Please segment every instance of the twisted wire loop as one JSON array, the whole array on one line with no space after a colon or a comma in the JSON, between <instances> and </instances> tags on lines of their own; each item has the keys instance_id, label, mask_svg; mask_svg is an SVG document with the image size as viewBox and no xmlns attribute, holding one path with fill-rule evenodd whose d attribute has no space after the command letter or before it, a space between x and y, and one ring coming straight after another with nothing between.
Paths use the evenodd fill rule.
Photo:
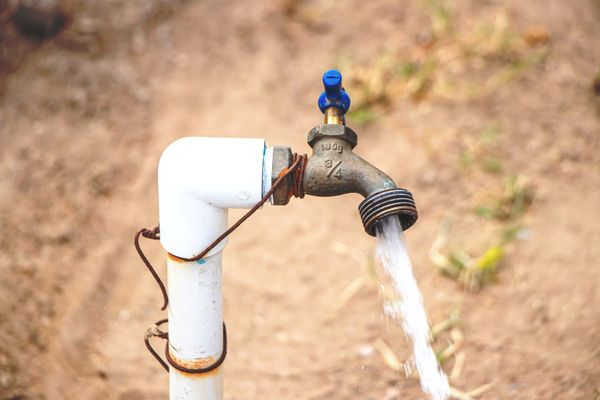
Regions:
<instances>
[{"instance_id":1,"label":"twisted wire loop","mask_svg":"<svg viewBox=\"0 0 600 400\"><path fill-rule=\"evenodd\" d=\"M168 344L168 332L161 331L158 326L168 322L168 319L161 319L148 328L144 336L144 340L146 348L152 355L161 365L165 370L165 371L169 372L169 367L154 349L150 343L150 339L153 337L156 337L167 340Z\"/></svg>"},{"instance_id":2,"label":"twisted wire loop","mask_svg":"<svg viewBox=\"0 0 600 400\"><path fill-rule=\"evenodd\" d=\"M281 171L269 190L254 206L222 234L197 255L191 258L186 258L172 255L182 261L191 262L200 260L226 238L259 209L262 205L268 201L275 191L285 180L289 175L293 179L288 199L292 197L303 198L305 195L303 185L303 179L308 157L304 154L293 153L290 166ZM177 364L170 355L168 333L159 329L160 325L167 323L169 319L162 319L147 329L144 338L145 345L148 350L168 373L169 367L153 348L150 343L150 338L157 337L166 340L165 356L169 364L177 370L188 373L204 373L212 371L221 365L226 358L227 350L227 334L225 325L223 322L223 348L220 358L214 363L207 367L195 369L191 369ZM145 255L140 245L140 236L152 240L160 240L160 226L150 229L142 228L134 235L134 247L161 290L164 304L160 307L163 311L167 308L169 301L166 288L156 271Z\"/></svg>"},{"instance_id":3,"label":"twisted wire loop","mask_svg":"<svg viewBox=\"0 0 600 400\"><path fill-rule=\"evenodd\" d=\"M292 157L292 166L297 161L299 162L298 167L294 169L292 177L292 189L288 196L288 200L292 197L296 197L301 199L305 196L303 184L304 176L305 169L308 157L306 154L299 155L295 152Z\"/></svg>"},{"instance_id":4,"label":"twisted wire loop","mask_svg":"<svg viewBox=\"0 0 600 400\"><path fill-rule=\"evenodd\" d=\"M223 340L222 351L220 357L215 362L210 365L206 367L198 368L189 368L179 365L171 356L169 350L169 346L168 339L165 348L165 356L170 365L174 368L180 371L192 374L196 374L205 373L209 372L219 367L224 361L226 357L227 353L227 333L225 323L223 323Z\"/></svg>"},{"instance_id":5,"label":"twisted wire loop","mask_svg":"<svg viewBox=\"0 0 600 400\"><path fill-rule=\"evenodd\" d=\"M227 353L227 333L225 324L223 322L223 345L221 354L218 360L206 367L198 368L188 368L180 365L171 357L169 350L169 337L168 333L159 329L160 326L168 322L168 319L161 319L148 328L144 336L145 346L152 355L160 364L164 368L166 372L169 372L169 365L174 368L180 371L192 374L206 373L212 371L220 366L225 360ZM154 349L150 343L151 337L155 337L166 340L165 349L165 357L168 363L168 365Z\"/></svg>"}]
</instances>

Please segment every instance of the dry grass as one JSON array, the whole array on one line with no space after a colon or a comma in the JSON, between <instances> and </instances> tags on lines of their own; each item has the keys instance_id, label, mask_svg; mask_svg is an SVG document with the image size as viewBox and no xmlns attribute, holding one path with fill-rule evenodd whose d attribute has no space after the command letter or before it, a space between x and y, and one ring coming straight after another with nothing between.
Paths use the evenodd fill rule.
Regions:
<instances>
[{"instance_id":1,"label":"dry grass","mask_svg":"<svg viewBox=\"0 0 600 400\"><path fill-rule=\"evenodd\" d=\"M430 33L419 38L411 51L390 49L366 65L358 65L348 58L341 58L337 66L344 72L346 89L352 93L353 105L348 117L353 124L365 124L374 120L398 100L408 98L418 101L428 98L438 98L459 101L470 100L486 96L508 82L518 78L527 71L544 62L550 50L550 34L545 27L532 27L522 32L513 29L506 13L500 12L491 20L485 21L466 31L455 30L452 23L452 13L441 0L425 0L425 6L431 22ZM485 70L486 74L478 73ZM490 168L496 168L491 163Z\"/></svg>"}]
</instances>

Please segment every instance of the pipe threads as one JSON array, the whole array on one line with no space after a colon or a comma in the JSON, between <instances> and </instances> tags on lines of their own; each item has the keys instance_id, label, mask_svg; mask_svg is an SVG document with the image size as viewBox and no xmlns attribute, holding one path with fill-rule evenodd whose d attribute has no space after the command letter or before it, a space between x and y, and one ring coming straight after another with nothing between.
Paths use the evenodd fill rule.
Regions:
<instances>
[{"instance_id":1,"label":"pipe threads","mask_svg":"<svg viewBox=\"0 0 600 400\"><path fill-rule=\"evenodd\" d=\"M359 205L358 209L366 232L372 236L376 236L376 227L379 221L385 217L392 215L397 215L400 221L403 230L410 228L417 220L418 214L412 194L407 190L400 188L394 188L377 192L364 199Z\"/></svg>"}]
</instances>

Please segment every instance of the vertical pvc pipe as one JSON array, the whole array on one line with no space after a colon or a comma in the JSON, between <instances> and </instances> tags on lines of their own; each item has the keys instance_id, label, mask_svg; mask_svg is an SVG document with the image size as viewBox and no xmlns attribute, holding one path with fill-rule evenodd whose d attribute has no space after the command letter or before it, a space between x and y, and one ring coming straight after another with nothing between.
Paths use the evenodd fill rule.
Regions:
<instances>
[{"instance_id":1,"label":"vertical pvc pipe","mask_svg":"<svg viewBox=\"0 0 600 400\"><path fill-rule=\"evenodd\" d=\"M179 364L188 368L204 368L213 364L221 355L223 348L222 254L222 253L221 252L194 262L185 262L172 256L168 256L169 324L170 355ZM170 368L170 400L188 400L192 399L219 400L223 398L223 372L221 366L214 370L203 374L191 374L180 371L174 368Z\"/></svg>"}]
</instances>

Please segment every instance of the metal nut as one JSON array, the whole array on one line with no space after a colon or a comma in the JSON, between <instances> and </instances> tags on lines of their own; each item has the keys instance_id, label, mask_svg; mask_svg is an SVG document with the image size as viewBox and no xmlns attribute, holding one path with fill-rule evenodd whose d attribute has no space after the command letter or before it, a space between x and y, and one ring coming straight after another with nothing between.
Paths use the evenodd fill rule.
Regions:
<instances>
[{"instance_id":1,"label":"metal nut","mask_svg":"<svg viewBox=\"0 0 600 400\"><path fill-rule=\"evenodd\" d=\"M292 159L292 152L290 147L280 146L273 146L272 170L271 183L275 183L280 173L291 165ZM289 201L289 194L292 189L292 176L288 175L278 188L273 192L272 199L272 205L286 205Z\"/></svg>"},{"instance_id":2,"label":"metal nut","mask_svg":"<svg viewBox=\"0 0 600 400\"><path fill-rule=\"evenodd\" d=\"M308 144L312 147L319 139L327 137L331 138L333 137L338 138L344 140L350 144L353 149L357 144L357 134L351 129L343 125L335 124L324 124L314 127L309 133L307 139Z\"/></svg>"}]
</instances>

